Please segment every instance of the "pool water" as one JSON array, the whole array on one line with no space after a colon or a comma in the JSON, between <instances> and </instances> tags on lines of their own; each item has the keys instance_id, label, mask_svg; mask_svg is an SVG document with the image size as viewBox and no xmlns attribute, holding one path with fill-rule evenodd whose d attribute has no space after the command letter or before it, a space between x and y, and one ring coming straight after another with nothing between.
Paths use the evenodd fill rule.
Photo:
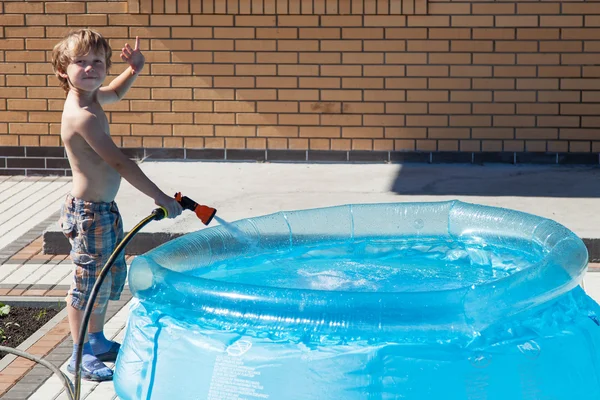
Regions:
<instances>
[{"instance_id":1,"label":"pool water","mask_svg":"<svg viewBox=\"0 0 600 400\"><path fill-rule=\"evenodd\" d=\"M504 278L540 261L545 253L540 245L525 247L510 247L488 244L482 241L461 241L436 238L424 238L415 237L390 240L360 240L353 242L326 243L283 249L251 256L225 260L208 268L193 270L189 274L206 279L235 283L259 282L262 286L333 291L372 292L411 292L454 289Z\"/></svg>"}]
</instances>

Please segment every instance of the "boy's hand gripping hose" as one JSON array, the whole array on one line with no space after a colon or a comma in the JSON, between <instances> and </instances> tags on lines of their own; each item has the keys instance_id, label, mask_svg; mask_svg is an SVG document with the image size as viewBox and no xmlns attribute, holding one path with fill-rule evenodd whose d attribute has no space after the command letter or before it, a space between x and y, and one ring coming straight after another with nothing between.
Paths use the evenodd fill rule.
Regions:
<instances>
[{"instance_id":1,"label":"boy's hand gripping hose","mask_svg":"<svg viewBox=\"0 0 600 400\"><path fill-rule=\"evenodd\" d=\"M65 388L69 400L79 400L81 395L81 367L83 355L83 347L90 318L95 301L101 286L105 278L117 257L130 241L145 225L154 220L160 220L167 217L167 210L162 207L153 210L151 214L138 223L124 238L117 246L102 269L93 288L87 305L85 311L79 334L78 347L75 362L75 376L74 383L60 370L49 362L36 356L14 349L0 345L0 351L29 359L47 367L60 378ZM183 209L193 211L206 226L211 222L217 210L211 207L199 204L187 197L183 196L179 192L175 194L175 199L179 202Z\"/></svg>"}]
</instances>

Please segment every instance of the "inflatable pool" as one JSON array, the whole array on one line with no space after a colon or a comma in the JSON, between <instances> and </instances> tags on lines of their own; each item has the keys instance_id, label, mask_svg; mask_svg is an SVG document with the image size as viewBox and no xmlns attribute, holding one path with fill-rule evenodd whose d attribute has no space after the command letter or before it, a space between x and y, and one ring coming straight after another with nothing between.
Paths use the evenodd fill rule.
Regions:
<instances>
[{"instance_id":1,"label":"inflatable pool","mask_svg":"<svg viewBox=\"0 0 600 400\"><path fill-rule=\"evenodd\" d=\"M285 212L237 221L228 229L221 225L185 235L135 258L130 270L129 285L134 296L122 349L116 362L115 389L120 399L234 400L485 399L583 400L600 398L600 308L579 286L587 267L588 253L582 241L572 232L554 221L516 211L453 201L422 203L364 204Z\"/></svg>"}]
</instances>

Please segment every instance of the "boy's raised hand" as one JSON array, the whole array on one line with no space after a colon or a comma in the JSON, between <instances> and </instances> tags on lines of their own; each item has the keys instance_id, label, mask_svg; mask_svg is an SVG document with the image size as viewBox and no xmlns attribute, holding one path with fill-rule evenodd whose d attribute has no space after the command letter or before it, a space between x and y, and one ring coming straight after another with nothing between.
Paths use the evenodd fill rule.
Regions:
<instances>
[{"instance_id":1,"label":"boy's raised hand","mask_svg":"<svg viewBox=\"0 0 600 400\"><path fill-rule=\"evenodd\" d=\"M136 36L135 48L133 50L127 42L122 50L121 57L123 61L129 64L132 69L134 74L139 74L142 70L144 66L145 62L145 58L141 52L140 47L140 43L139 38L140 37Z\"/></svg>"}]
</instances>

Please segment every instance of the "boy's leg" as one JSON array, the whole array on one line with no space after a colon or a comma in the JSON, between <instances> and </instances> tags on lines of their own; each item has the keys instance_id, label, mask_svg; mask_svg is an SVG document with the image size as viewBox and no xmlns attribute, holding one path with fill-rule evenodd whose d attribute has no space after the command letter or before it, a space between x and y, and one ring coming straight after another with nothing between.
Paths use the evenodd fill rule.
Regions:
<instances>
[{"instance_id":1,"label":"boy's leg","mask_svg":"<svg viewBox=\"0 0 600 400\"><path fill-rule=\"evenodd\" d=\"M70 256L75 266L73 283L67 297L67 309L71 334L74 343L72 359L67 368L70 373L75 373L75 360L78 349L79 334L89 297L101 268L98 245L103 243L101 221L97 218L100 210L92 203L85 202L68 196L63 211L63 231L70 240L72 247ZM94 354L87 336L84 341L82 363L82 378L87 380L100 381L112 379L112 370L102 363ZM110 281L107 285L103 285L94 304L94 313L100 313L103 320L106 305L108 301Z\"/></svg>"},{"instance_id":2,"label":"boy's leg","mask_svg":"<svg viewBox=\"0 0 600 400\"><path fill-rule=\"evenodd\" d=\"M82 363L81 365L82 371L81 375L84 380L103 381L112 379L113 371L101 362L94 354L87 336L84 341L82 356ZM75 360L78 349L79 335L85 311L75 308L72 303L70 294L67 299L67 310L72 339L73 339L73 351L70 363L67 367L68 372L75 374Z\"/></svg>"},{"instance_id":3,"label":"boy's leg","mask_svg":"<svg viewBox=\"0 0 600 400\"><path fill-rule=\"evenodd\" d=\"M107 362L115 362L120 348L120 344L116 342L109 340L104 336L104 329L106 308L101 312L92 316L88 330L91 345L94 353L99 360ZM100 216L99 219L103 226L103 233L102 254L103 254L102 267L104 265L118 244L123 240L124 236L122 221L116 202L112 202L109 209ZM127 274L124 250L115 260L103 284L103 292L105 289L109 300L119 300L122 291L124 287Z\"/></svg>"},{"instance_id":4,"label":"boy's leg","mask_svg":"<svg viewBox=\"0 0 600 400\"><path fill-rule=\"evenodd\" d=\"M98 359L104 362L115 362L120 348L120 344L105 338L104 331L106 308L101 312L97 313L93 313L90 319L88 330L90 343L94 354Z\"/></svg>"}]
</instances>

